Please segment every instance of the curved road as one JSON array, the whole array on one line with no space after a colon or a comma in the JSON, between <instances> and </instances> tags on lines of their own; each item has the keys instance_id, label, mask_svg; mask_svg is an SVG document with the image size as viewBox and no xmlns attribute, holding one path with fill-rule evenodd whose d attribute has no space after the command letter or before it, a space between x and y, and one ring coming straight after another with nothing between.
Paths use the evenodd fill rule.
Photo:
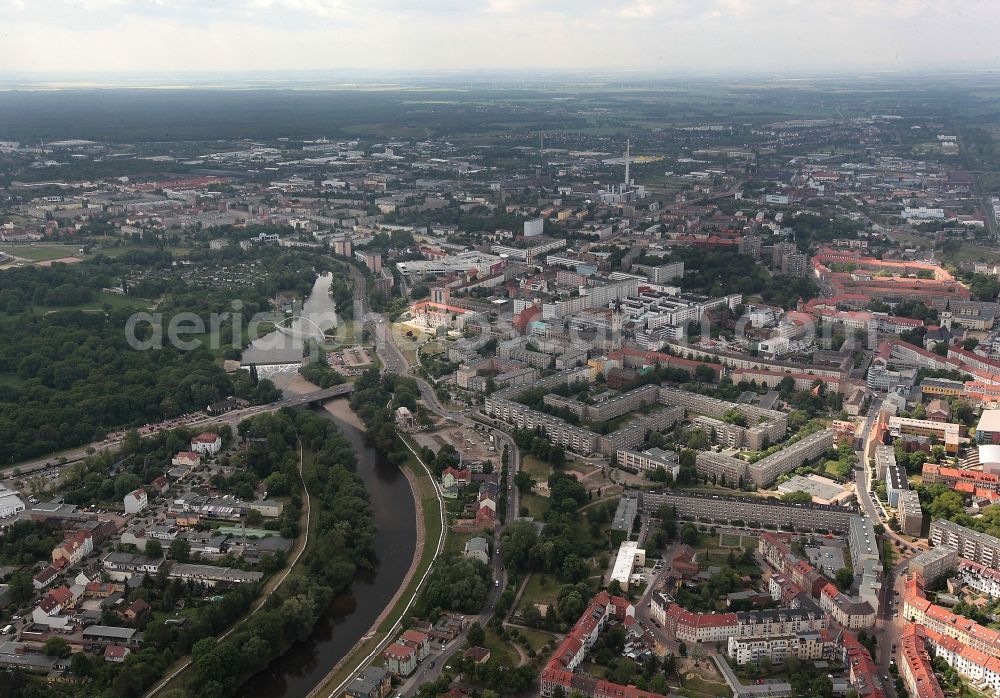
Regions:
<instances>
[{"instance_id":1,"label":"curved road","mask_svg":"<svg viewBox=\"0 0 1000 698\"><path fill-rule=\"evenodd\" d=\"M355 319L360 320L372 336L376 352L386 372L407 376L415 381L423 401L430 410L439 416L469 428L477 429L485 425L471 418L471 409L460 411L450 410L441 404L432 385L424 379L411 375L409 363L395 342L390 323L384 316L368 308L366 292L367 287L364 275L352 264L350 270L354 289ZM398 694L404 697L415 694L420 685L436 680L452 658L465 645L467 630L444 645L439 653L431 655L419 665L419 670L399 687ZM520 466L520 453L512 437L504 431L486 426L500 449L501 443L508 451L508 501L506 522L513 521L519 510L519 492L512 484ZM506 572L502 567L499 554L495 552L492 559L493 577L496 582L488 597L486 605L479 614L468 619L484 625L493 614L498 597L506 588L509 580Z\"/></svg>"}]
</instances>

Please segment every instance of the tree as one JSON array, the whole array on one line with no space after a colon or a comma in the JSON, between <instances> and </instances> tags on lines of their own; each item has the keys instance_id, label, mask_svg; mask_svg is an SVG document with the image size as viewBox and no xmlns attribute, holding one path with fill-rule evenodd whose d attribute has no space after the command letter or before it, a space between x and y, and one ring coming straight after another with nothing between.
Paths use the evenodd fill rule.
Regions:
<instances>
[{"instance_id":1,"label":"tree","mask_svg":"<svg viewBox=\"0 0 1000 698\"><path fill-rule=\"evenodd\" d=\"M854 579L853 571L850 569L845 567L838 570L835 575L836 586L842 591L846 591L850 589Z\"/></svg>"},{"instance_id":2,"label":"tree","mask_svg":"<svg viewBox=\"0 0 1000 698\"><path fill-rule=\"evenodd\" d=\"M69 645L66 640L60 637L52 637L45 641L43 648L46 655L54 657L65 658L70 656L71 650Z\"/></svg>"},{"instance_id":3,"label":"tree","mask_svg":"<svg viewBox=\"0 0 1000 698\"><path fill-rule=\"evenodd\" d=\"M72 655L70 665L71 672L80 677L86 677L90 675L92 670L92 666L88 654L84 652L77 652Z\"/></svg>"},{"instance_id":4,"label":"tree","mask_svg":"<svg viewBox=\"0 0 1000 698\"><path fill-rule=\"evenodd\" d=\"M700 364L694 368L694 377L697 382L707 384L714 383L717 373L706 364Z\"/></svg>"},{"instance_id":5,"label":"tree","mask_svg":"<svg viewBox=\"0 0 1000 698\"><path fill-rule=\"evenodd\" d=\"M482 646L485 641L485 631L477 620L469 627L468 636L469 643L473 646Z\"/></svg>"},{"instance_id":6,"label":"tree","mask_svg":"<svg viewBox=\"0 0 1000 698\"><path fill-rule=\"evenodd\" d=\"M162 545L158 539L149 539L145 545L144 552L149 557L160 558L163 554Z\"/></svg>"},{"instance_id":7,"label":"tree","mask_svg":"<svg viewBox=\"0 0 1000 698\"><path fill-rule=\"evenodd\" d=\"M25 572L17 572L10 579L9 584L11 599L14 603L23 603L31 598L33 594L33 587L31 578Z\"/></svg>"},{"instance_id":8,"label":"tree","mask_svg":"<svg viewBox=\"0 0 1000 698\"><path fill-rule=\"evenodd\" d=\"M813 698L832 698L833 692L833 687L832 682L829 677L822 675L815 679L811 687L810 696Z\"/></svg>"},{"instance_id":9,"label":"tree","mask_svg":"<svg viewBox=\"0 0 1000 698\"><path fill-rule=\"evenodd\" d=\"M685 523L681 530L681 539L684 544L691 546L697 546L700 540L700 535L696 527L690 523Z\"/></svg>"},{"instance_id":10,"label":"tree","mask_svg":"<svg viewBox=\"0 0 1000 698\"><path fill-rule=\"evenodd\" d=\"M169 545L169 556L170 558L179 562L186 562L190 556L190 544L188 540L181 538L177 538Z\"/></svg>"},{"instance_id":11,"label":"tree","mask_svg":"<svg viewBox=\"0 0 1000 698\"><path fill-rule=\"evenodd\" d=\"M810 503L812 499L811 495L804 491L800 490L786 493L781 496L782 501L793 503Z\"/></svg>"},{"instance_id":12,"label":"tree","mask_svg":"<svg viewBox=\"0 0 1000 698\"><path fill-rule=\"evenodd\" d=\"M514 481L515 485L522 494L530 493L532 491L534 484L533 478L525 470L519 470L515 476Z\"/></svg>"}]
</instances>

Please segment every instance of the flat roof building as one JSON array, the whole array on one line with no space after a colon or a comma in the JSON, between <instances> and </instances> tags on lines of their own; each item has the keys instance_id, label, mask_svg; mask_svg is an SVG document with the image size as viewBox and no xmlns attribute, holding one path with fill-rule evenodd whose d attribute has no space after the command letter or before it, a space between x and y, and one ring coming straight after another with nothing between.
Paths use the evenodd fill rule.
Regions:
<instances>
[{"instance_id":1,"label":"flat roof building","mask_svg":"<svg viewBox=\"0 0 1000 698\"><path fill-rule=\"evenodd\" d=\"M946 546L932 548L918 554L911 559L909 565L909 571L921 577L926 584L931 584L955 568L958 558L957 550Z\"/></svg>"},{"instance_id":2,"label":"flat roof building","mask_svg":"<svg viewBox=\"0 0 1000 698\"><path fill-rule=\"evenodd\" d=\"M627 590L629 587L633 570L636 565L641 565L645 564L645 550L638 547L638 542L634 541L624 541L620 547L613 568L610 580L619 582L623 590Z\"/></svg>"},{"instance_id":3,"label":"flat roof building","mask_svg":"<svg viewBox=\"0 0 1000 698\"><path fill-rule=\"evenodd\" d=\"M806 492L811 496L814 503L827 505L834 504L840 504L850 499L853 495L851 491L831 479L815 475L802 476L797 474L777 487L777 491L784 494L799 491Z\"/></svg>"}]
</instances>

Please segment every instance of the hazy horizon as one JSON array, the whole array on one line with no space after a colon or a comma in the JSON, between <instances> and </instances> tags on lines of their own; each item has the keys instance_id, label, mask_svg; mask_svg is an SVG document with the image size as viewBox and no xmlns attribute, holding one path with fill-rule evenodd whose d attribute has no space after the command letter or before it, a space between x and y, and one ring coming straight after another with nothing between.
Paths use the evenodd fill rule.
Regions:
<instances>
[{"instance_id":1,"label":"hazy horizon","mask_svg":"<svg viewBox=\"0 0 1000 698\"><path fill-rule=\"evenodd\" d=\"M48 78L78 79L85 75L127 76L310 72L394 74L509 71L639 73L673 77L734 74L838 75L842 74L979 71L1000 67L1000 54L994 38L1000 26L1000 5L972 0L844 0L831 6L791 0L628 0L616 4L594 0L427 0L417 3L394 0L218 0L211 3L183 0L0 0L4 21L0 51L5 80Z\"/></svg>"}]
</instances>

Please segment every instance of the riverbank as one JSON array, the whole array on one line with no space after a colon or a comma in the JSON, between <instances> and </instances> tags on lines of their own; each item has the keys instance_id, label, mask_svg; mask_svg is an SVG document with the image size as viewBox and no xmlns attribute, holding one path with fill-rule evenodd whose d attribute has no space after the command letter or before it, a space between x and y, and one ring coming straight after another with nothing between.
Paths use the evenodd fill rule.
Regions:
<instances>
[{"instance_id":1,"label":"riverbank","mask_svg":"<svg viewBox=\"0 0 1000 698\"><path fill-rule=\"evenodd\" d=\"M414 456L401 468L417 494L415 499L422 514L417 521L419 530L423 531L422 541L409 572L407 583L401 587L386 610L366 636L364 642L359 645L333 669L323 682L309 694L309 698L324 698L342 693L344 687L352 678L369 664L377 660L381 650L395 638L401 628L401 622L414 601L428 575L431 566L443 549L446 532L443 507L427 466Z\"/></svg>"},{"instance_id":2,"label":"riverbank","mask_svg":"<svg viewBox=\"0 0 1000 698\"><path fill-rule=\"evenodd\" d=\"M352 651L336 663L318 685L308 694L309 698L332 695L350 678L372 661L372 657L385 643L393 638L403 616L412 603L433 561L443 547L445 529L443 521L443 509L429 469L413 454L400 470L406 478L413 498L416 517L416 544L411 563L398 589ZM351 408L348 401L339 399L327 402L324 406L325 411L363 432L366 427ZM277 386L290 393L300 394L319 389L296 372L279 380Z\"/></svg>"},{"instance_id":3,"label":"riverbank","mask_svg":"<svg viewBox=\"0 0 1000 698\"><path fill-rule=\"evenodd\" d=\"M318 408L314 413L336 424L356 456L356 471L364 482L377 530L373 544L375 559L373 568L358 570L351 584L339 592L320 616L310 634L248 679L236 694L240 698L305 698L329 676L332 667L352 664L345 657L357 656L355 651L404 584L416 550L417 515L410 483L398 466L391 464L367 442L361 424L349 411L349 405L343 400L332 400L327 403L328 409ZM285 371L275 376L277 385L289 396L314 389L292 371Z\"/></svg>"}]
</instances>

